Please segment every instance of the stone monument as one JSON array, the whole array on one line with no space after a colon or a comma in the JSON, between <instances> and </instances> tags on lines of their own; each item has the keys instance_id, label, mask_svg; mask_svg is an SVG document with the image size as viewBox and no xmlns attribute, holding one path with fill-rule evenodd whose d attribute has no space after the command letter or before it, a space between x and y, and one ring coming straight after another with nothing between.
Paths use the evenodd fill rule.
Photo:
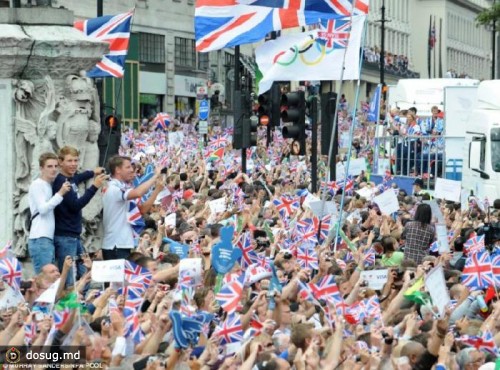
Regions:
<instances>
[{"instance_id":1,"label":"stone monument","mask_svg":"<svg viewBox=\"0 0 500 370\"><path fill-rule=\"evenodd\" d=\"M67 10L48 7L0 8L0 128L0 156L3 167L0 173L0 245L12 239L14 253L21 257L27 256L27 222L29 218L28 189L31 182L39 173L37 158L42 152L55 151L65 145L75 146L80 152L80 164L83 169L92 169L98 166L99 154L97 140L100 131L99 98L93 80L86 78L84 72L94 66L109 49L108 44L90 39L73 27L73 13ZM88 247L97 232L97 219L101 209L100 197L85 208L85 242Z\"/></svg>"}]
</instances>

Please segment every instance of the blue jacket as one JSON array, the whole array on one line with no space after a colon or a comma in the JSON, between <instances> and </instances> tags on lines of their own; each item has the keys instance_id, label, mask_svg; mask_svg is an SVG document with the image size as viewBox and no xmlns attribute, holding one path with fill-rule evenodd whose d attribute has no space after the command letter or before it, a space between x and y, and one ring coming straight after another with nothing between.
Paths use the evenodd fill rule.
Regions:
<instances>
[{"instance_id":1,"label":"blue jacket","mask_svg":"<svg viewBox=\"0 0 500 370\"><path fill-rule=\"evenodd\" d=\"M67 192L63 198L63 201L54 209L55 219L55 236L66 236L79 238L82 231L82 210L89 202L96 193L98 189L93 185L90 186L80 198L77 192L78 184L79 184L92 178L94 175L94 171L85 171L85 172L75 174L72 178L68 178L61 174L58 174L52 185L54 195L58 191L59 191L65 181L68 180L72 186L71 190Z\"/></svg>"}]
</instances>

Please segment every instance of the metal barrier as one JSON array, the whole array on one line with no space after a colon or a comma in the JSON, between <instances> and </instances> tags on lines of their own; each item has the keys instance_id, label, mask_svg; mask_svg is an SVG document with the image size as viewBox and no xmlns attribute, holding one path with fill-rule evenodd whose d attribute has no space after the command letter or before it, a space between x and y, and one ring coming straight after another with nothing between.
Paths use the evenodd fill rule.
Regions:
<instances>
[{"instance_id":1,"label":"metal barrier","mask_svg":"<svg viewBox=\"0 0 500 370\"><path fill-rule=\"evenodd\" d=\"M435 177L446 178L445 138L441 136L385 136L376 138L375 143L377 146L375 152L378 156L377 161L385 158L390 160L391 171L394 175L410 177L421 177L427 184L427 189L433 185Z\"/></svg>"}]
</instances>

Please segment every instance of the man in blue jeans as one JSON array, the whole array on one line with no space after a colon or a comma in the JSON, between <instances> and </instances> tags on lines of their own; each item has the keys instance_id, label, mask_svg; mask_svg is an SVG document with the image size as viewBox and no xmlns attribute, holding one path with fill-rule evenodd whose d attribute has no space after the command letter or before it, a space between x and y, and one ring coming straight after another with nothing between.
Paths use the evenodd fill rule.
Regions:
<instances>
[{"instance_id":1,"label":"man in blue jeans","mask_svg":"<svg viewBox=\"0 0 500 370\"><path fill-rule=\"evenodd\" d=\"M31 225L28 243L28 250L34 266L35 273L39 274L44 266L54 262L54 243L53 241L55 224L54 215L54 208L61 203L65 194L70 190L70 183L62 180L57 191L53 193L51 185L58 174L58 157L53 153L44 153L39 158L40 176L30 184L28 195L31 218Z\"/></svg>"},{"instance_id":2,"label":"man in blue jeans","mask_svg":"<svg viewBox=\"0 0 500 370\"><path fill-rule=\"evenodd\" d=\"M70 256L77 262L77 278L79 278L84 274L86 270L82 262L81 255L84 254L84 249L80 239L82 228L82 210L90 201L97 191L104 183L107 177L103 168L97 168L93 171L85 171L81 173L77 173L79 162L79 154L76 148L66 146L61 148L58 155L60 172L54 180L52 188L54 193L58 191L62 184L67 181L71 184L71 190L63 197L63 201L56 207L54 212L56 221L54 237L55 253L58 268L61 272L66 256ZM94 178L93 184L87 188L82 196L79 196L78 189L78 185ZM71 269L66 280L66 286L73 286L73 272Z\"/></svg>"}]
</instances>

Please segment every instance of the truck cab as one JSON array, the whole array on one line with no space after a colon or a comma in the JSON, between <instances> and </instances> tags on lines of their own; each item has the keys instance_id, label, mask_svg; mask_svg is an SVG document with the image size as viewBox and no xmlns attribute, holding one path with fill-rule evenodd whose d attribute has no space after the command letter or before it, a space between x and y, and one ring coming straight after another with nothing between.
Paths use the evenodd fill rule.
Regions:
<instances>
[{"instance_id":1,"label":"truck cab","mask_svg":"<svg viewBox=\"0 0 500 370\"><path fill-rule=\"evenodd\" d=\"M493 80L480 82L477 93L477 99L470 115L465 135L464 156L462 175L462 186L464 189L471 190L481 199L487 198L491 202L496 199L500 199L500 85L500 80Z\"/></svg>"}]
</instances>

